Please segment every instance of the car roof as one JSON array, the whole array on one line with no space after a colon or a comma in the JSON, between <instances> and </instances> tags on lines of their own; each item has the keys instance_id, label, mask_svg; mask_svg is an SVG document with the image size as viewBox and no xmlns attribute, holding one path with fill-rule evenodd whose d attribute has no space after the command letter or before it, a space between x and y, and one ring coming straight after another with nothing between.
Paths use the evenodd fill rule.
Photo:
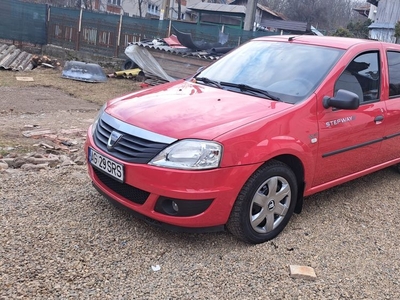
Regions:
<instances>
[{"instance_id":1,"label":"car roof","mask_svg":"<svg viewBox=\"0 0 400 300\"><path fill-rule=\"evenodd\" d=\"M375 40L360 39L354 38L341 37L325 36L303 35L278 35L276 36L266 36L254 39L254 40L285 42L289 42L303 44L308 44L312 45L321 46L332 47L342 49L348 49L358 44L370 45L376 47L377 43L383 43Z\"/></svg>"}]
</instances>

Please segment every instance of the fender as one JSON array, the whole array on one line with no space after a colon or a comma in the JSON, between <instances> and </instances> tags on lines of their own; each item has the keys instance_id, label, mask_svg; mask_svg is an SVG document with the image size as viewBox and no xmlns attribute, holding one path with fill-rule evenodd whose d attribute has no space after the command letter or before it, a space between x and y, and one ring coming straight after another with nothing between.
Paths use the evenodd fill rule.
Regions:
<instances>
[{"instance_id":1,"label":"fender","mask_svg":"<svg viewBox=\"0 0 400 300\"><path fill-rule=\"evenodd\" d=\"M315 168L315 158L318 152L318 125L316 119L316 98L314 94L311 98L301 104L295 105L291 108L291 112L280 113L268 118L267 123L265 118L246 125L245 133L242 126L240 136L237 129L215 139L224 145L224 154L221 167L255 164L263 163L269 160L282 155L290 155L299 159L303 165L305 171L304 178L305 182L311 183L312 181Z\"/></svg>"}]
</instances>

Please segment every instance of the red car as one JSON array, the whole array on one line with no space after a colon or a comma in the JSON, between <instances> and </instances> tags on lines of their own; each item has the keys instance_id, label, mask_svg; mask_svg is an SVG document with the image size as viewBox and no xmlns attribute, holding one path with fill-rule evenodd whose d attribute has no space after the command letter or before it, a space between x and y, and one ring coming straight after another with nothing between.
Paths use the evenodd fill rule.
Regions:
<instances>
[{"instance_id":1,"label":"red car","mask_svg":"<svg viewBox=\"0 0 400 300\"><path fill-rule=\"evenodd\" d=\"M114 202L127 208L157 225L180 230L218 230L226 228L237 237L251 243L260 243L276 237L285 227L293 213L301 211L304 197L392 165L400 164L400 45L358 39L311 36L277 36L259 38L246 43L189 79L176 81L133 93L110 101L104 105L94 123L89 129L85 150L87 154L89 175L98 191Z\"/></svg>"}]
</instances>

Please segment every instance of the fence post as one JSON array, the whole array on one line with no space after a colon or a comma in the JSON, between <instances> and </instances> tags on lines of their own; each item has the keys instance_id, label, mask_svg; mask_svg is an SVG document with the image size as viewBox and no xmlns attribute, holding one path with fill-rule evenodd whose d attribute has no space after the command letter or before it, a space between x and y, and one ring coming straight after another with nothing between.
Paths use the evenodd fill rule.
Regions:
<instances>
[{"instance_id":1,"label":"fence post","mask_svg":"<svg viewBox=\"0 0 400 300\"><path fill-rule=\"evenodd\" d=\"M76 50L79 51L81 35L82 19L83 10L81 7L80 12L78 23L78 29L76 45Z\"/></svg>"},{"instance_id":2,"label":"fence post","mask_svg":"<svg viewBox=\"0 0 400 300\"><path fill-rule=\"evenodd\" d=\"M119 23L118 21L118 28L117 41L115 51L115 57L118 57L119 53L119 51L121 36L122 24L123 16L121 12Z\"/></svg>"},{"instance_id":3,"label":"fence post","mask_svg":"<svg viewBox=\"0 0 400 300\"><path fill-rule=\"evenodd\" d=\"M46 45L49 44L50 36L50 24L51 10L50 5L46 4L46 20L45 24L46 30Z\"/></svg>"},{"instance_id":4,"label":"fence post","mask_svg":"<svg viewBox=\"0 0 400 300\"><path fill-rule=\"evenodd\" d=\"M169 22L168 31L167 35L168 33L167 37L170 37L171 35L172 20L170 18Z\"/></svg>"}]
</instances>

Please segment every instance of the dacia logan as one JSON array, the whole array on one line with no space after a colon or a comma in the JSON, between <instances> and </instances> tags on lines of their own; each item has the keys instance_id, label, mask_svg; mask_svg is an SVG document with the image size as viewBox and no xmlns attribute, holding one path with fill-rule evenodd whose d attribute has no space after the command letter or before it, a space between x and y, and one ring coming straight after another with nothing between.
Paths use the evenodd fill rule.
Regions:
<instances>
[{"instance_id":1,"label":"dacia logan","mask_svg":"<svg viewBox=\"0 0 400 300\"><path fill-rule=\"evenodd\" d=\"M260 243L274 238L283 230L294 212L300 213L304 197L390 166L397 166L400 162L400 46L383 42L348 38L313 36L270 36L255 39L237 48L192 77L145 89L111 100L104 105L90 128L85 146L88 162L88 171L94 186L107 198L155 224L168 228L194 231L227 229L238 238L250 243Z\"/></svg>"}]
</instances>

